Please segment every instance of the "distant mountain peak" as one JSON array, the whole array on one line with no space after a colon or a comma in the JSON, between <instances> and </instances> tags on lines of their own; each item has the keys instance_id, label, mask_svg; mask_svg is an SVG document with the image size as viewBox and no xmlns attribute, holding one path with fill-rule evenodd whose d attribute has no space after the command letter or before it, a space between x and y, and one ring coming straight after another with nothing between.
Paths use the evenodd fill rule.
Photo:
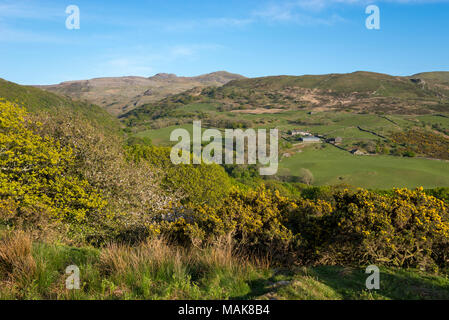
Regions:
<instances>
[{"instance_id":1,"label":"distant mountain peak","mask_svg":"<svg viewBox=\"0 0 449 320\"><path fill-rule=\"evenodd\" d=\"M166 73L157 73L157 74L149 78L150 79L161 79L163 80L168 79L172 79L177 78L177 76L176 74Z\"/></svg>"},{"instance_id":2,"label":"distant mountain peak","mask_svg":"<svg viewBox=\"0 0 449 320\"><path fill-rule=\"evenodd\" d=\"M117 115L133 109L138 106L157 101L173 94L177 94L197 87L202 88L209 86L219 87L233 80L242 79L246 77L224 71L218 71L212 73L191 77L178 76L170 73L158 73L150 77L127 76L121 77L114 77L96 78L88 80L70 81L64 82L56 85L42 86L35 86L43 89L56 93L65 95L75 99L85 100L103 107L111 113Z\"/></svg>"}]
</instances>

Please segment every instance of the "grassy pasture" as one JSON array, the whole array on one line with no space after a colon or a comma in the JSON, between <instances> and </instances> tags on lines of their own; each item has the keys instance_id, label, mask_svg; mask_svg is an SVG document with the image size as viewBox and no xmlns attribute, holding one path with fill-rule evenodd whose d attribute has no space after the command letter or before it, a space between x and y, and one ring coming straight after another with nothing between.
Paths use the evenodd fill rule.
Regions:
<instances>
[{"instance_id":1,"label":"grassy pasture","mask_svg":"<svg viewBox=\"0 0 449 320\"><path fill-rule=\"evenodd\" d=\"M376 188L408 187L412 188L420 186L431 188L441 186L449 186L449 162L417 158L412 159L392 156L355 156L328 145L323 149L306 148L303 152L282 160L280 164L279 175L293 176L298 175L301 168L308 168L314 175L314 184L319 185L346 183L359 187ZM197 111L206 112L211 116L218 115L240 120L250 121L255 129L266 128L278 128L284 135L288 130L299 129L328 137L343 137L342 146L348 149L353 149L351 145L357 142L379 141L383 139L371 133L359 130L358 127L375 132L384 136L388 136L394 132L399 132L415 127L437 123L449 128L449 118L434 115L416 116L357 114L345 112L319 112L311 114L303 110L289 110L275 114L239 114L228 112L218 112L212 104L191 104L186 107L190 111ZM150 137L155 145L169 145L174 144L169 141L170 133L177 128L185 128L192 134L192 124L177 126L172 126L160 129L155 129L138 132L138 137Z\"/></svg>"},{"instance_id":2,"label":"grassy pasture","mask_svg":"<svg viewBox=\"0 0 449 320\"><path fill-rule=\"evenodd\" d=\"M153 130L153 129L142 131L136 134L137 137L142 138L149 138L151 139L153 144L158 145L162 145L164 146L174 144L174 142L170 142L170 135L173 130L178 129L187 129L192 136L193 129L192 128L192 124L184 124L186 125L175 126L171 126L159 129Z\"/></svg>"},{"instance_id":3,"label":"grassy pasture","mask_svg":"<svg viewBox=\"0 0 449 320\"><path fill-rule=\"evenodd\" d=\"M405 158L389 156L355 156L335 148L332 146L328 145L323 149L307 148L289 158L282 159L280 163L280 174L294 176L299 174L301 168L309 169L315 177L314 185L328 185L344 183L359 187L372 188L384 188L403 187L414 188L420 186L430 188L449 185L449 162L445 161L434 160L415 158Z\"/></svg>"}]
</instances>

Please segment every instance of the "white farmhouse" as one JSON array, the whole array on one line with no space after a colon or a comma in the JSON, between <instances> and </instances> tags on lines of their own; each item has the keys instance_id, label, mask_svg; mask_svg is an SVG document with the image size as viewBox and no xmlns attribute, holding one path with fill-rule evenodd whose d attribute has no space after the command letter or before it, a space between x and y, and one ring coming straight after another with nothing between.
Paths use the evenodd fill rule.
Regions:
<instances>
[{"instance_id":1,"label":"white farmhouse","mask_svg":"<svg viewBox=\"0 0 449 320\"><path fill-rule=\"evenodd\" d=\"M320 138L314 136L310 136L308 137L302 137L301 140L302 142L307 143L318 143L322 142Z\"/></svg>"}]
</instances>

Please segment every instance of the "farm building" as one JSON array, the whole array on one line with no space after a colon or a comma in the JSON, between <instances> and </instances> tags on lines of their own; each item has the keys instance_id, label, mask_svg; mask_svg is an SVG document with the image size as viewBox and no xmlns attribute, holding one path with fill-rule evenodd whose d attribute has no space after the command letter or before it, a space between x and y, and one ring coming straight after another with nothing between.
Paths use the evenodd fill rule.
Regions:
<instances>
[{"instance_id":1,"label":"farm building","mask_svg":"<svg viewBox=\"0 0 449 320\"><path fill-rule=\"evenodd\" d=\"M308 136L312 135L308 132L297 130L292 130L291 133L292 136L300 135L303 136Z\"/></svg>"},{"instance_id":2,"label":"farm building","mask_svg":"<svg viewBox=\"0 0 449 320\"><path fill-rule=\"evenodd\" d=\"M302 142L309 143L320 143L321 141L321 139L317 137L311 136L309 137L302 137L301 140Z\"/></svg>"},{"instance_id":3,"label":"farm building","mask_svg":"<svg viewBox=\"0 0 449 320\"><path fill-rule=\"evenodd\" d=\"M362 151L358 149L355 149L350 152L354 155L365 155L367 154Z\"/></svg>"},{"instance_id":4,"label":"farm building","mask_svg":"<svg viewBox=\"0 0 449 320\"><path fill-rule=\"evenodd\" d=\"M335 137L337 138L331 138L327 140L327 142L335 144L340 143L344 142L343 141L343 138L339 137Z\"/></svg>"}]
</instances>

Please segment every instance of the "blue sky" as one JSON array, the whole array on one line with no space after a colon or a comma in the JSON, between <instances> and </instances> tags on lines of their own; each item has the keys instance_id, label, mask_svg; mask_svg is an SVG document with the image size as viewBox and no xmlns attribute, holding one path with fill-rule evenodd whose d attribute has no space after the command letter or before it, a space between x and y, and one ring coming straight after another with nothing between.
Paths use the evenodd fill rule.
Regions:
<instances>
[{"instance_id":1,"label":"blue sky","mask_svg":"<svg viewBox=\"0 0 449 320\"><path fill-rule=\"evenodd\" d=\"M157 0L152 1L72 0L68 1L12 0L0 0L0 77L20 84L48 84L95 77L132 75L149 76L162 72L191 76L221 70L238 73L251 77L285 74L296 75L309 74L342 73L362 70L401 75L408 75L424 71L449 70L449 0L384 0L376 1L354 0L298 0L284 1L246 0ZM381 30L368 30L365 26L366 15L365 10L368 4L375 4L380 8ZM65 12L67 5L77 5L80 10L80 30L69 30L64 26L67 16Z\"/></svg>"}]
</instances>

